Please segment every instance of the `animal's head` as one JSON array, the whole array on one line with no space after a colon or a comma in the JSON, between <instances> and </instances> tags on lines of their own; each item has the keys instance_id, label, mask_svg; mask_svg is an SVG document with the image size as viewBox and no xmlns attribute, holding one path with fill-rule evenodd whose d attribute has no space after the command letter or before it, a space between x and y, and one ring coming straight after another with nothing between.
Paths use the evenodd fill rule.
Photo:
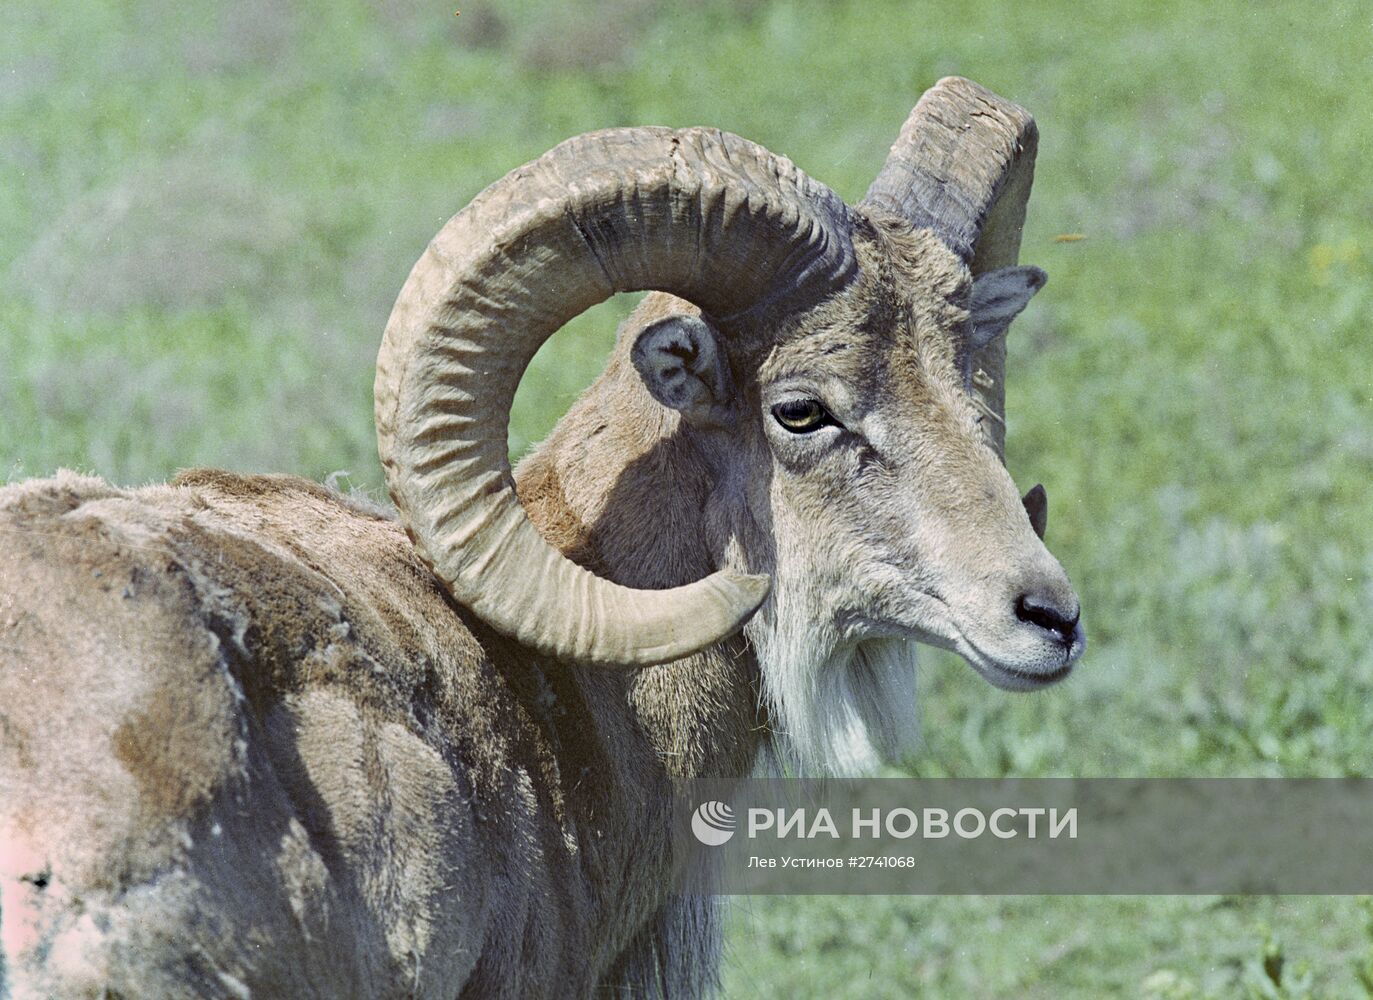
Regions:
<instances>
[{"instance_id":1,"label":"animal's head","mask_svg":"<svg viewBox=\"0 0 1373 1000\"><path fill-rule=\"evenodd\" d=\"M1030 689L1064 677L1084 646L1077 599L1062 569L1043 545L1044 500L1038 488L1022 500L1002 463L1004 331L1045 279L1038 269L1014 266L1032 173L1036 131L1026 112L963 80L949 78L921 99L862 205L852 208L783 159L733 135L708 130L622 129L574 138L492 186L447 224L416 266L394 309L379 359L376 392L380 450L392 493L419 551L459 600L497 628L544 652L581 661L641 666L675 659L727 637L764 606L750 627L775 715L803 763L836 770L859 770L907 745L913 696L906 644L918 640L956 650L995 685ZM625 348L646 392L698 443L718 471L718 572L668 592L632 590L595 576L553 550L530 524L514 494L506 453L508 415L518 379L537 348L568 319L615 292L648 288L670 293L645 302Z\"/></svg>"}]
</instances>

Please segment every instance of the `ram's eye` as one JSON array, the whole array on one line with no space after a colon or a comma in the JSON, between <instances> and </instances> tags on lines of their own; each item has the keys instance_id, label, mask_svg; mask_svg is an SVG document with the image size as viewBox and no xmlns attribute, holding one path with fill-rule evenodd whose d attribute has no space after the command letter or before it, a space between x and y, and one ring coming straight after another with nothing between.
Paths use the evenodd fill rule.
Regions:
<instances>
[{"instance_id":1,"label":"ram's eye","mask_svg":"<svg viewBox=\"0 0 1373 1000\"><path fill-rule=\"evenodd\" d=\"M781 426L793 433L807 433L834 422L832 417L821 403L812 399L797 399L783 402L774 406L771 411L774 417Z\"/></svg>"}]
</instances>

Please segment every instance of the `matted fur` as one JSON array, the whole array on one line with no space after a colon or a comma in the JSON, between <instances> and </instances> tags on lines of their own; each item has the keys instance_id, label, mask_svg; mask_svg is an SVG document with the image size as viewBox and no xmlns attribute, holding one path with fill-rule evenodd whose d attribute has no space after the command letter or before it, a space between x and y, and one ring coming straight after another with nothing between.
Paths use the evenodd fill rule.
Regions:
<instances>
[{"instance_id":1,"label":"matted fur","mask_svg":"<svg viewBox=\"0 0 1373 1000\"><path fill-rule=\"evenodd\" d=\"M83 996L514 997L589 995L600 982L632 987L635 995L700 995L714 979L719 930L707 909L670 902L667 817L645 803L665 803L673 775L740 772L753 761L753 683L724 650L638 678L544 663L496 637L455 606L413 554L399 527L306 480L196 471L170 485L124 491L73 473L0 489L0 930L7 986L17 998Z\"/></svg>"}]
</instances>

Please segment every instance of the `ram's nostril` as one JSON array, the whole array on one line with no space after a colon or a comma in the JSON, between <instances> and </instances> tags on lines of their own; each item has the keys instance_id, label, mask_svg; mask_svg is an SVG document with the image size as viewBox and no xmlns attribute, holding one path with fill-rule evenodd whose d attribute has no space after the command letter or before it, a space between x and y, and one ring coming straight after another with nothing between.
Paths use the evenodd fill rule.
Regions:
<instances>
[{"instance_id":1,"label":"ram's nostril","mask_svg":"<svg viewBox=\"0 0 1373 1000\"><path fill-rule=\"evenodd\" d=\"M1071 644L1079 618L1079 611L1075 608L1069 612L1048 599L1034 594L1022 594L1016 599L1015 606L1016 615L1019 620L1056 634L1066 644Z\"/></svg>"}]
</instances>

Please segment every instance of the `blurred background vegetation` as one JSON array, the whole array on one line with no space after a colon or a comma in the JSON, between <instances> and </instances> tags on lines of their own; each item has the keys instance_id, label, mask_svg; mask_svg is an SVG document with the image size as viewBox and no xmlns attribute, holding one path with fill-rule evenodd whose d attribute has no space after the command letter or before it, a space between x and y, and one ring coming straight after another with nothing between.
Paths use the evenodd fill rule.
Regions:
<instances>
[{"instance_id":1,"label":"blurred background vegetation","mask_svg":"<svg viewBox=\"0 0 1373 1000\"><path fill-rule=\"evenodd\" d=\"M1098 7L1071 2L667 0L471 0L455 8L425 0L233 1L7 4L0 46L0 482L70 466L136 484L194 465L295 472L379 493L371 414L371 365L390 303L427 239L480 188L571 134L623 124L718 125L782 152L851 201L860 198L916 97L942 74L965 74L1032 109L1043 138L1022 259L1049 269L1052 281L1011 333L1009 466L1023 486L1044 481L1051 497L1050 542L1080 587L1093 645L1070 682L1032 697L996 692L951 659L930 655L922 680L925 751L906 768L917 775L1366 775L1373 722L1373 349L1373 186L1367 176L1373 145L1373 15L1365 0L1321 4L1156 2ZM1370 965L1363 912L1351 898L983 898L741 899L732 920L727 995L1021 997L1355 996ZM521 391L510 441L516 455L542 436L597 370L629 301L615 300L582 317L544 348Z\"/></svg>"}]
</instances>

